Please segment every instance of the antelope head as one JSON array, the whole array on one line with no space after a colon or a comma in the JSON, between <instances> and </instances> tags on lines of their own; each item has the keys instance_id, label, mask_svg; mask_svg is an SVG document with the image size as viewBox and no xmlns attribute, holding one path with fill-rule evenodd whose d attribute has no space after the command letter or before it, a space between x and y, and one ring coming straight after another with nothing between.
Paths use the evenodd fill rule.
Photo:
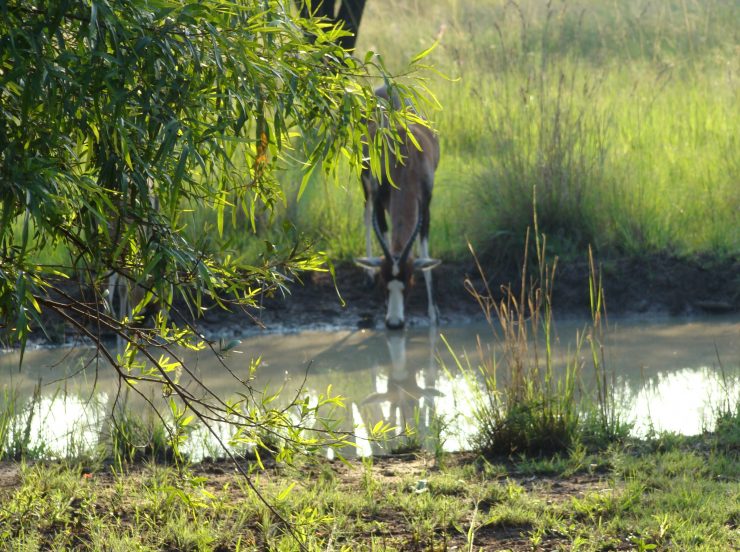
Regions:
<instances>
[{"instance_id":1,"label":"antelope head","mask_svg":"<svg viewBox=\"0 0 740 552\"><path fill-rule=\"evenodd\" d=\"M413 277L415 270L427 271L433 269L441 263L440 259L426 258L414 258L411 253L412 247L422 225L422 212L419 208L417 223L414 230L399 254L393 254L385 239L379 226L377 209L372 218L374 231L384 255L383 257L364 257L355 259L356 264L364 268L378 270L380 284L385 293L387 306L385 321L386 327L391 330L402 329L405 324L404 308L407 296L414 283Z\"/></svg>"}]
</instances>

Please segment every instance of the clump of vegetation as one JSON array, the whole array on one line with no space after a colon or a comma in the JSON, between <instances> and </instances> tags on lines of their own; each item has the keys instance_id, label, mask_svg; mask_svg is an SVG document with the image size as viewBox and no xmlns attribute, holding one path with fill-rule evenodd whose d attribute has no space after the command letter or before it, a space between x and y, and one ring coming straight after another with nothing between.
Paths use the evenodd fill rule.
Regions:
<instances>
[{"instance_id":1,"label":"clump of vegetation","mask_svg":"<svg viewBox=\"0 0 740 552\"><path fill-rule=\"evenodd\" d=\"M734 404L729 401L724 407L719 408L715 415L714 426L714 433L718 442L729 451L733 451L737 454L740 453L740 400L736 400Z\"/></svg>"},{"instance_id":2,"label":"clump of vegetation","mask_svg":"<svg viewBox=\"0 0 740 552\"><path fill-rule=\"evenodd\" d=\"M118 407L111 417L109 434L106 439L102 441L98 448L102 451L109 446L111 459L120 468L125 464L146 461L161 463L170 463L176 460L182 460L177 437L173 433L173 429L153 410L149 411L145 417L137 416L132 410Z\"/></svg>"},{"instance_id":3,"label":"clump of vegetation","mask_svg":"<svg viewBox=\"0 0 740 552\"><path fill-rule=\"evenodd\" d=\"M28 457L36 458L45 454L47 447L47 443L37 439L33 430L40 425L36 419L40 414L41 388L40 381L34 388L31 397L24 406L20 405L17 390L4 384L2 391L2 400L0 400L0 459L20 460Z\"/></svg>"},{"instance_id":4,"label":"clump of vegetation","mask_svg":"<svg viewBox=\"0 0 740 552\"><path fill-rule=\"evenodd\" d=\"M502 347L501 355L487 354L479 347L480 370L483 375L485 388L474 413L478 434L473 445L484 453L523 454L553 453L571 447L576 437L579 418L575 394L579 372L577 364L569 358L563 377L556 375L551 341L552 325L551 294L556 265L548 266L544 258L545 240L541 244L537 240L536 249L540 263L538 275L531 281L525 260L518 292L510 285L503 288L503 298L497 299L489 288L481 292L470 286L471 292L482 308L494 336ZM541 335L545 341L542 348Z\"/></svg>"},{"instance_id":5,"label":"clump of vegetation","mask_svg":"<svg viewBox=\"0 0 740 552\"><path fill-rule=\"evenodd\" d=\"M485 349L480 341L478 348L478 371L483 382L475 401L473 416L477 430L472 446L486 455L516 454L537 455L561 452L580 444L602 448L629 435L629 426L621 417L604 363L602 327L605 309L601 284L593 258L589 255L591 269L590 288L592 324L576 336L575 349L566 353L564 366L558 366L554 340L552 297L557 261L548 262L546 255L546 237L539 234L537 205L535 203L535 251L536 271L532 276L529 271L529 231L526 235L524 261L517 289L510 284L502 287L500 295L490 289L483 269L478 265L484 284L484 289L476 289L470 279L465 284L484 312L498 350ZM590 358L593 369L594 390L583 386L585 344L590 348ZM457 364L471 379L477 379L477 372L472 369L468 358L468 367Z\"/></svg>"}]
</instances>

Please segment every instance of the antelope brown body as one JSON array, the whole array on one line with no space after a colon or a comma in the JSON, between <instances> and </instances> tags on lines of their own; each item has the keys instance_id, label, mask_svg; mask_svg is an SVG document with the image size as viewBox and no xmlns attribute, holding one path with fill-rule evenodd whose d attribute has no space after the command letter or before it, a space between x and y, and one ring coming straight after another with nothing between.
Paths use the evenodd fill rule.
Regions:
<instances>
[{"instance_id":1,"label":"antelope brown body","mask_svg":"<svg viewBox=\"0 0 740 552\"><path fill-rule=\"evenodd\" d=\"M440 153L438 137L432 130L421 124L411 123L405 128L397 128L400 139L397 152L390 145L380 161L381 174L376 177L366 164L361 175L365 197L366 257L356 259L356 263L372 272L379 271L379 280L386 293L387 303L386 326L390 329L400 329L405 325L404 303L413 283L413 274L416 269L423 270L427 289L430 323L437 324L437 310L433 297L431 269L438 265L440 261L429 257L428 239L430 223L430 209L435 171L439 162ZM397 97L390 99L386 88L382 87L375 91L377 96L386 100L397 110L401 107ZM371 226L383 252L383 257L372 257ZM420 257L414 258L412 248L417 236L420 244ZM369 124L369 139L372 143L377 131L377 124ZM388 118L383 116L381 124L387 124ZM390 228L390 243L387 237ZM390 220L389 226L386 214Z\"/></svg>"}]
</instances>

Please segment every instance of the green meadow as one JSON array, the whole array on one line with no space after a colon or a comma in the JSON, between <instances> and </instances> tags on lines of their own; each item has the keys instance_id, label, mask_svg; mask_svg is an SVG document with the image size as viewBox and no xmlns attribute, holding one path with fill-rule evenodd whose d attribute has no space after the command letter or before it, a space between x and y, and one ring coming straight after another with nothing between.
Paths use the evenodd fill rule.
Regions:
<instances>
[{"instance_id":1,"label":"green meadow","mask_svg":"<svg viewBox=\"0 0 740 552\"><path fill-rule=\"evenodd\" d=\"M425 112L441 136L442 154L433 200L431 240L433 253L447 260L466 259L468 239L482 252L499 257L521 252L526 228L532 225L534 206L552 252L566 258L584 254L588 244L600 255L639 256L658 252L679 257L702 255L724 258L740 253L740 97L737 25L740 20L740 7L736 2L673 0L655 3L633 0L606 2L591 0L559 2L485 0L478 2L436 0L404 3L381 0L368 3L357 47L358 58L373 50L396 76L405 74L414 55L439 42L424 62L432 68L400 78L411 83L420 77L439 102ZM349 259L363 250L362 195L357 176L341 171L337 177L316 176L299 202L296 198L301 175L294 165L280 175L286 190L286 205L276 222L288 220L335 259ZM239 249L251 248L243 236L229 241Z\"/></svg>"},{"instance_id":2,"label":"green meadow","mask_svg":"<svg viewBox=\"0 0 740 552\"><path fill-rule=\"evenodd\" d=\"M678 257L734 258L740 254L740 66L737 31L740 5L722 0L687 0L602 2L597 0L544 2L535 0L462 2L453 0L399 2L376 0L367 4L355 55L362 59L369 52L403 83L427 89L433 100L422 104L423 111L440 136L442 151L432 206L431 253L447 261L469 260L469 241L484 259L519 258L536 208L540 231L548 236L549 253L565 259L584 257L589 244L599 257L639 257L656 254ZM335 261L346 261L364 252L363 198L358 176L342 163L333 175L314 171L299 199L303 170L297 151L284 151L276 175L285 197L273 213L255 219L256 235L238 206L220 236L213 210L190 205L180 219L186 233L208 251L233 255L250 263L259 255L292 249L297 241L312 245ZM65 251L44 249L44 264L64 265ZM412 69L412 58L436 43L432 52Z\"/></svg>"}]
</instances>

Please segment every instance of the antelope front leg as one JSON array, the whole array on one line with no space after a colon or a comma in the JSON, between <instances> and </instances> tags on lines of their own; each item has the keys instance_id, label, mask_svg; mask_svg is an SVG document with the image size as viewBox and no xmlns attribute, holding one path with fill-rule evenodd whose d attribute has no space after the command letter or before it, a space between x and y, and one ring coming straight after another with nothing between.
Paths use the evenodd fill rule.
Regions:
<instances>
[{"instance_id":1,"label":"antelope front leg","mask_svg":"<svg viewBox=\"0 0 740 552\"><path fill-rule=\"evenodd\" d=\"M366 258L372 258L372 223L373 209L372 202L368 200L365 203L365 209L364 216L366 244ZM368 287L374 286L376 270L369 268L365 269Z\"/></svg>"},{"instance_id":2,"label":"antelope front leg","mask_svg":"<svg viewBox=\"0 0 740 552\"><path fill-rule=\"evenodd\" d=\"M432 270L424 270L423 273L427 290L428 302L428 312L430 324L434 326L438 325L439 311L437 306L434 300L433 293ZM421 254L423 258L429 258L429 251L428 238L420 239L420 244Z\"/></svg>"}]
</instances>

